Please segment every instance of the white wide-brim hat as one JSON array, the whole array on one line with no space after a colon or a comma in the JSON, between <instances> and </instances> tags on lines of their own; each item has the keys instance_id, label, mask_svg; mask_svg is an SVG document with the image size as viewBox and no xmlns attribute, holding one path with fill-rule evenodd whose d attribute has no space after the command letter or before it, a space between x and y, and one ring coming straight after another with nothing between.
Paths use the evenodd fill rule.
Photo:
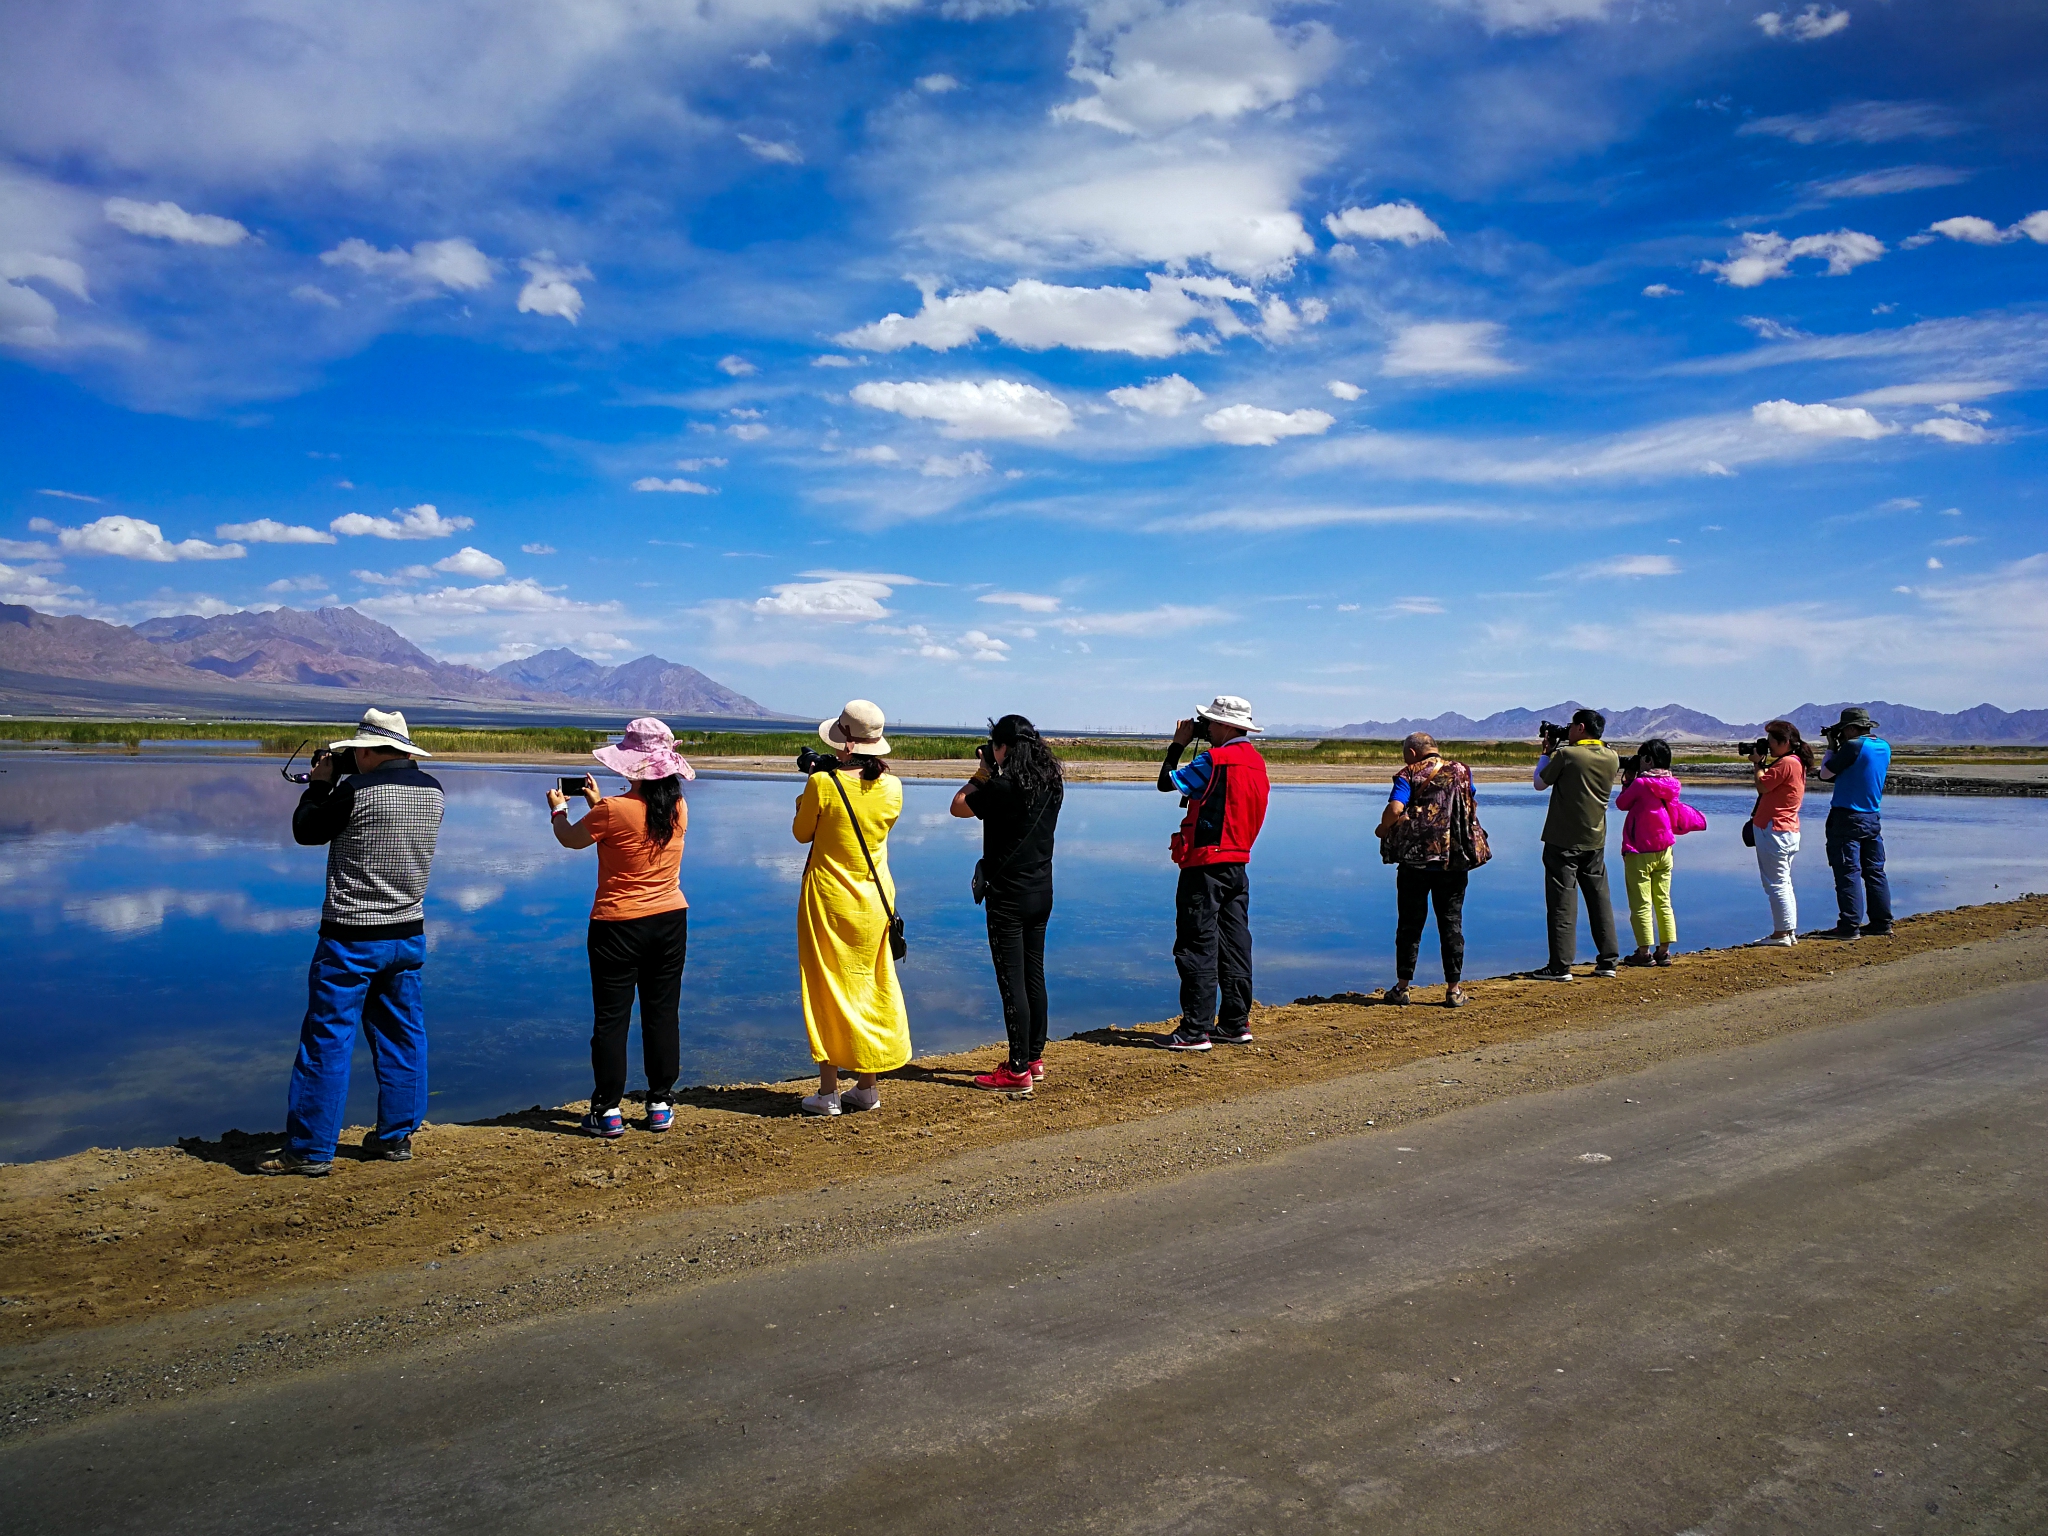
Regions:
<instances>
[{"instance_id":1,"label":"white wide-brim hat","mask_svg":"<svg viewBox=\"0 0 2048 1536\"><path fill-rule=\"evenodd\" d=\"M329 743L329 749L335 751L353 748L371 748L397 751L410 756L427 757L434 754L412 742L404 715L397 711L383 711L371 707L361 718L355 735L347 739Z\"/></svg>"},{"instance_id":2,"label":"white wide-brim hat","mask_svg":"<svg viewBox=\"0 0 2048 1536\"><path fill-rule=\"evenodd\" d=\"M1218 695L1209 705L1196 708L1196 718L1238 727L1248 732L1262 732L1263 728L1254 723L1248 701L1238 696Z\"/></svg>"},{"instance_id":3,"label":"white wide-brim hat","mask_svg":"<svg viewBox=\"0 0 2048 1536\"><path fill-rule=\"evenodd\" d=\"M843 748L856 755L887 756L891 749L884 735L885 717L880 707L868 700L856 699L848 702L838 717L821 723L819 729L820 738L834 749Z\"/></svg>"}]
</instances>

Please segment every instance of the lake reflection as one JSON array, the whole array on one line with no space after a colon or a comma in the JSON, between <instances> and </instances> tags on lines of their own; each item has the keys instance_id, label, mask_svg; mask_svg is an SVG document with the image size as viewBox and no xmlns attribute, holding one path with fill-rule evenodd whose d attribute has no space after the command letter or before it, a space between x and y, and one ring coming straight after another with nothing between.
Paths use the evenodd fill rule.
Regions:
<instances>
[{"instance_id":1,"label":"lake reflection","mask_svg":"<svg viewBox=\"0 0 2048 1536\"><path fill-rule=\"evenodd\" d=\"M0 1159L280 1126L322 892L325 850L297 848L288 829L296 792L268 761L225 758L165 761L0 753L0 956L9 984L0 1022ZM548 831L542 772L433 766L449 797L428 903L427 994L434 1118L457 1121L587 1093L589 1000L583 937L595 878L595 855L560 850ZM797 999L794 908L804 852L788 832L798 780L703 777L694 784L683 884L692 906L683 1013L683 1082L775 1080L810 1070ZM1170 1017L1178 1005L1171 957L1173 872L1165 854L1178 803L1143 784L1072 788L1060 828L1048 969L1053 1034ZM1372 836L1384 787L1278 787L1252 870L1257 996L1269 1002L1392 981L1393 880ZM904 817L890 843L912 950L903 972L917 1051L957 1050L1002 1036L980 915L966 893L979 830L946 814L953 784L908 779ZM2048 801L1919 797L1892 800L1885 815L1895 906L1900 915L2017 894L2041 882ZM1474 878L1465 913L1470 977L1541 964L1545 954L1538 836L1545 800L1525 788L1483 785L1480 805L1497 857ZM1747 790L1689 790L1713 825L1681 842L1675 892L1683 949L1741 943L1770 927L1752 856L1738 841ZM1832 893L1815 816L1796 869L1803 928L1832 921ZM367 1123L375 1100L366 1051L360 1050L348 1118ZM1425 938L1419 983L1438 980L1433 933ZM1620 889L1617 816L1611 875Z\"/></svg>"}]
</instances>

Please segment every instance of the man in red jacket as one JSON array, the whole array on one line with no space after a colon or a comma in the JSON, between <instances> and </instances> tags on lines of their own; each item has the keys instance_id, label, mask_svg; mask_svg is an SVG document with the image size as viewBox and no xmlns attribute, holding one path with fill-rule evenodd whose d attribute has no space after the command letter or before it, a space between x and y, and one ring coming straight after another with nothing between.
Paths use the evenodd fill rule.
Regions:
<instances>
[{"instance_id":1,"label":"man in red jacket","mask_svg":"<svg viewBox=\"0 0 2048 1536\"><path fill-rule=\"evenodd\" d=\"M1161 792L1182 794L1185 817L1169 846L1180 872L1176 901L1175 963L1181 979L1181 1020L1164 1044L1175 1051L1209 1051L1212 1043L1245 1044L1254 1039L1247 1024L1253 997L1247 863L1266 814L1270 786L1264 760L1246 737L1257 730L1246 699L1220 696L1179 723L1157 780ZM1198 738L1208 743L1185 768L1178 766L1185 747Z\"/></svg>"}]
</instances>

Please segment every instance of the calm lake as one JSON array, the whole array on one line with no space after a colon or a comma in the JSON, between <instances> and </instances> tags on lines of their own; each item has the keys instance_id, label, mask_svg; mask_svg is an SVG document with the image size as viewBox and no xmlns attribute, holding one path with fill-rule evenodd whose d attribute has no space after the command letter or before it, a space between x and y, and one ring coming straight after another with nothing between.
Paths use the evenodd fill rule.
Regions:
<instances>
[{"instance_id":1,"label":"calm lake","mask_svg":"<svg viewBox=\"0 0 2048 1536\"><path fill-rule=\"evenodd\" d=\"M325 849L296 847L288 827L298 792L268 759L157 751L139 759L0 751L0 954L9 1001L0 1014L0 1160L21 1161L97 1146L166 1144L177 1136L280 1127L323 887ZM427 990L435 1119L462 1120L587 1094L589 999L584 939L596 857L555 845L541 796L554 771L430 765L449 793L429 897ZM798 779L703 776L692 787L683 886L692 906L683 1031L684 1083L775 1080L810 1071L797 1000L794 909L805 850L789 836ZM1048 962L1053 1034L1169 1018L1177 1010L1168 835L1178 821L1177 801L1144 784L1072 788L1060 825ZM1393 880L1372 835L1385 787L1278 787L1252 869L1257 996L1266 1003L1392 982ZM966 894L979 828L946 815L954 784L907 780L905 814L889 844L912 948L904 972L916 1049L936 1053L1002 1037L980 912ZM1900 915L2020 894L2043 884L2048 800L1912 797L1890 801L1885 820L1895 904ZM1496 858L1474 876L1467 907L1468 976L1484 978L1544 961L1539 834L1545 798L1525 788L1485 785L1480 806ZM1738 842L1751 794L1735 788L1689 790L1711 826L1681 841L1675 890L1682 949L1733 945L1769 931L1752 854ZM1815 814L1796 868L1803 928L1832 921L1832 891ZM367 1123L375 1102L367 1052L360 1048L349 1120ZM1440 980L1429 933L1418 982ZM1620 893L1619 816L1614 817L1610 872Z\"/></svg>"}]
</instances>

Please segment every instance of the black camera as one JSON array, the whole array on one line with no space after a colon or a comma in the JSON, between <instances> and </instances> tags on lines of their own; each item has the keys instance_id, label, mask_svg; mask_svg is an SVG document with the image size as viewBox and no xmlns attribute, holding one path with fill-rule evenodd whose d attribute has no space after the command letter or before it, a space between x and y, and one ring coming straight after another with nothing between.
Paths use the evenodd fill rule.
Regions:
<instances>
[{"instance_id":1,"label":"black camera","mask_svg":"<svg viewBox=\"0 0 2048 1536\"><path fill-rule=\"evenodd\" d=\"M1829 752L1840 751L1848 728L1841 721L1831 725L1822 725L1821 730Z\"/></svg>"},{"instance_id":2,"label":"black camera","mask_svg":"<svg viewBox=\"0 0 2048 1536\"><path fill-rule=\"evenodd\" d=\"M316 770L322 763L331 759L335 765L334 777L336 781L358 771L354 748L346 748L336 751L324 747L315 749L310 758L310 766ZM293 772L291 762L307 743L302 742L299 748L294 750L280 774L288 781L299 785L311 782L311 773Z\"/></svg>"},{"instance_id":3,"label":"black camera","mask_svg":"<svg viewBox=\"0 0 2048 1536\"><path fill-rule=\"evenodd\" d=\"M1547 721L1541 721L1539 725L1539 736L1543 751L1546 755L1568 740L1570 726L1560 725Z\"/></svg>"},{"instance_id":4,"label":"black camera","mask_svg":"<svg viewBox=\"0 0 2048 1536\"><path fill-rule=\"evenodd\" d=\"M1752 741L1735 743L1738 753L1748 758L1764 758L1770 755L1768 737L1759 737Z\"/></svg>"},{"instance_id":5,"label":"black camera","mask_svg":"<svg viewBox=\"0 0 2048 1536\"><path fill-rule=\"evenodd\" d=\"M807 745L799 750L796 760L799 771L807 776L819 772L836 773L840 766L836 755L824 753Z\"/></svg>"}]
</instances>

